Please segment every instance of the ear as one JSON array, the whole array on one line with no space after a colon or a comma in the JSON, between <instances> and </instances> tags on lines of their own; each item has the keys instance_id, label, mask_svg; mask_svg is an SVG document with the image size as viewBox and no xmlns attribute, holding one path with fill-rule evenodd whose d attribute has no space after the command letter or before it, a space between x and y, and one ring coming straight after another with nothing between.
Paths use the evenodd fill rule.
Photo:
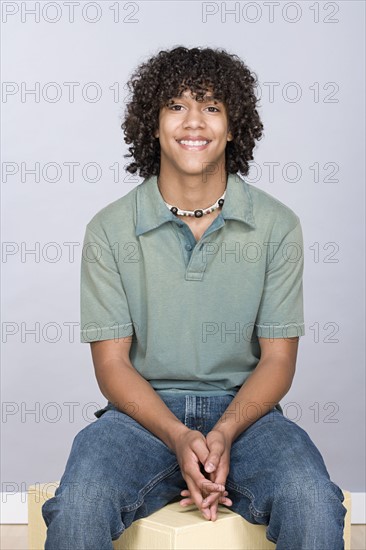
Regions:
<instances>
[{"instance_id":1,"label":"ear","mask_svg":"<svg viewBox=\"0 0 366 550\"><path fill-rule=\"evenodd\" d=\"M159 130L157 129L154 133L154 137L157 138L159 138Z\"/></svg>"},{"instance_id":2,"label":"ear","mask_svg":"<svg viewBox=\"0 0 366 550\"><path fill-rule=\"evenodd\" d=\"M231 141L233 140L233 136L231 132L229 131L227 135L227 141Z\"/></svg>"}]
</instances>

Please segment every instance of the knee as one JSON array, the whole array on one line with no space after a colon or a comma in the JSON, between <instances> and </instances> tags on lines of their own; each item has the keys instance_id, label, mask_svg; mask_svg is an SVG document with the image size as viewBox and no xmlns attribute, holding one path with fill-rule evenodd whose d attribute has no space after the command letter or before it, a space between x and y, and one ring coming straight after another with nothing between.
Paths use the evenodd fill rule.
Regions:
<instances>
[{"instance_id":1,"label":"knee","mask_svg":"<svg viewBox=\"0 0 366 550\"><path fill-rule=\"evenodd\" d=\"M116 490L106 485L88 481L79 481L75 482L64 482L56 489L55 496L45 502L42 507L42 515L47 526L54 517L60 519L64 517L68 522L84 520L86 523L93 522L96 514L105 515L111 515L115 510L118 515L120 507L118 495Z\"/></svg>"},{"instance_id":2,"label":"knee","mask_svg":"<svg viewBox=\"0 0 366 550\"><path fill-rule=\"evenodd\" d=\"M318 524L328 524L333 522L338 525L343 524L344 517L346 513L346 509L342 503L344 499L343 493L339 487L327 477L315 477L313 478L293 480L284 483L275 491L274 504L280 507L285 517L291 517L295 520L298 518L303 528L307 524L312 528Z\"/></svg>"},{"instance_id":3,"label":"knee","mask_svg":"<svg viewBox=\"0 0 366 550\"><path fill-rule=\"evenodd\" d=\"M82 516L84 520L88 520L88 516L92 517L93 509L89 498L85 499L84 495L79 486L77 491L77 485L79 484L73 483L68 484L66 483L57 489L55 496L47 500L42 507L42 515L47 526L56 518L58 523L60 523L64 520L69 524L74 521L80 521Z\"/></svg>"},{"instance_id":4,"label":"knee","mask_svg":"<svg viewBox=\"0 0 366 550\"><path fill-rule=\"evenodd\" d=\"M64 483L57 494L42 505L42 515L47 528L47 536L45 548L54 550L60 548L71 550L75 548L85 549L100 548L106 548L111 540L118 537L126 527L122 521L118 499L112 498L108 491L101 491L93 484L83 484L79 486Z\"/></svg>"},{"instance_id":5,"label":"knee","mask_svg":"<svg viewBox=\"0 0 366 550\"><path fill-rule=\"evenodd\" d=\"M343 505L343 494L339 487L328 479L317 480L317 482L301 483L292 482L276 491L267 532L269 539L276 542L278 548L295 548L308 549L331 548L335 550L340 550L344 548L343 535L346 509Z\"/></svg>"}]
</instances>

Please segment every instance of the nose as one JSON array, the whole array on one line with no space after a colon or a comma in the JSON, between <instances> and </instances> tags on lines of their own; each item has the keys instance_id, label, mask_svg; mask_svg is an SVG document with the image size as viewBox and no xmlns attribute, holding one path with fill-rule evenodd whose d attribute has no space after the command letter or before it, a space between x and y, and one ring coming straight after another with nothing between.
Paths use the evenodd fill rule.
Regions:
<instances>
[{"instance_id":1,"label":"nose","mask_svg":"<svg viewBox=\"0 0 366 550\"><path fill-rule=\"evenodd\" d=\"M183 124L184 128L191 128L204 127L205 125L203 114L201 111L201 105L197 101L197 105L188 109L184 118Z\"/></svg>"}]
</instances>

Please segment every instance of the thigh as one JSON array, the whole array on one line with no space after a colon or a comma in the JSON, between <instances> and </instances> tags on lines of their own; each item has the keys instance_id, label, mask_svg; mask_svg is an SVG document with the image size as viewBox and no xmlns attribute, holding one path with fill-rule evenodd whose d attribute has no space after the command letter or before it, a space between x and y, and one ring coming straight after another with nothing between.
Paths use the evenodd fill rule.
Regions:
<instances>
[{"instance_id":1,"label":"thigh","mask_svg":"<svg viewBox=\"0 0 366 550\"><path fill-rule=\"evenodd\" d=\"M323 459L319 451L305 431L295 423L288 419L275 408L253 424L234 441L231 451L230 471L227 480L226 487L233 502L232 510L239 513L249 521L267 524L274 498L280 498L294 504L305 496L313 498L317 501L329 498L329 494L342 498L340 488L331 482Z\"/></svg>"},{"instance_id":2,"label":"thigh","mask_svg":"<svg viewBox=\"0 0 366 550\"><path fill-rule=\"evenodd\" d=\"M120 509L125 526L140 517L144 517L163 506L179 493L185 486L175 455L162 441L129 416L114 408L109 408L101 413L98 419L81 430L74 439L65 470L54 498L61 496L70 504L74 502L93 503L99 506L114 506Z\"/></svg>"}]
</instances>

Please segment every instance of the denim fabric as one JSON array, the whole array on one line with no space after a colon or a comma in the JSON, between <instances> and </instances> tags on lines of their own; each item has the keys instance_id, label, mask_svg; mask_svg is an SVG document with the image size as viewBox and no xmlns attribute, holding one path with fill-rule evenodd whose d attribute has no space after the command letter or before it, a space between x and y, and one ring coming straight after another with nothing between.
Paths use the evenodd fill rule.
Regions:
<instances>
[{"instance_id":1,"label":"denim fabric","mask_svg":"<svg viewBox=\"0 0 366 550\"><path fill-rule=\"evenodd\" d=\"M186 486L174 453L158 438L129 416L117 410L111 403L96 413L97 419L79 432L74 439L64 473L54 496L42 506L42 515L48 528L45 550L112 550L112 542L134 521L147 516L178 497ZM234 441L231 451L231 464L226 486L233 504L230 508L250 522L268 525L267 538L276 543L278 550L344 550L343 531L345 510L342 491L330 478L321 455L305 431L275 408L254 423ZM217 396L184 395L164 392L160 396L172 412L191 429L199 430L206 435L222 415L233 398L229 395Z\"/></svg>"}]
</instances>

